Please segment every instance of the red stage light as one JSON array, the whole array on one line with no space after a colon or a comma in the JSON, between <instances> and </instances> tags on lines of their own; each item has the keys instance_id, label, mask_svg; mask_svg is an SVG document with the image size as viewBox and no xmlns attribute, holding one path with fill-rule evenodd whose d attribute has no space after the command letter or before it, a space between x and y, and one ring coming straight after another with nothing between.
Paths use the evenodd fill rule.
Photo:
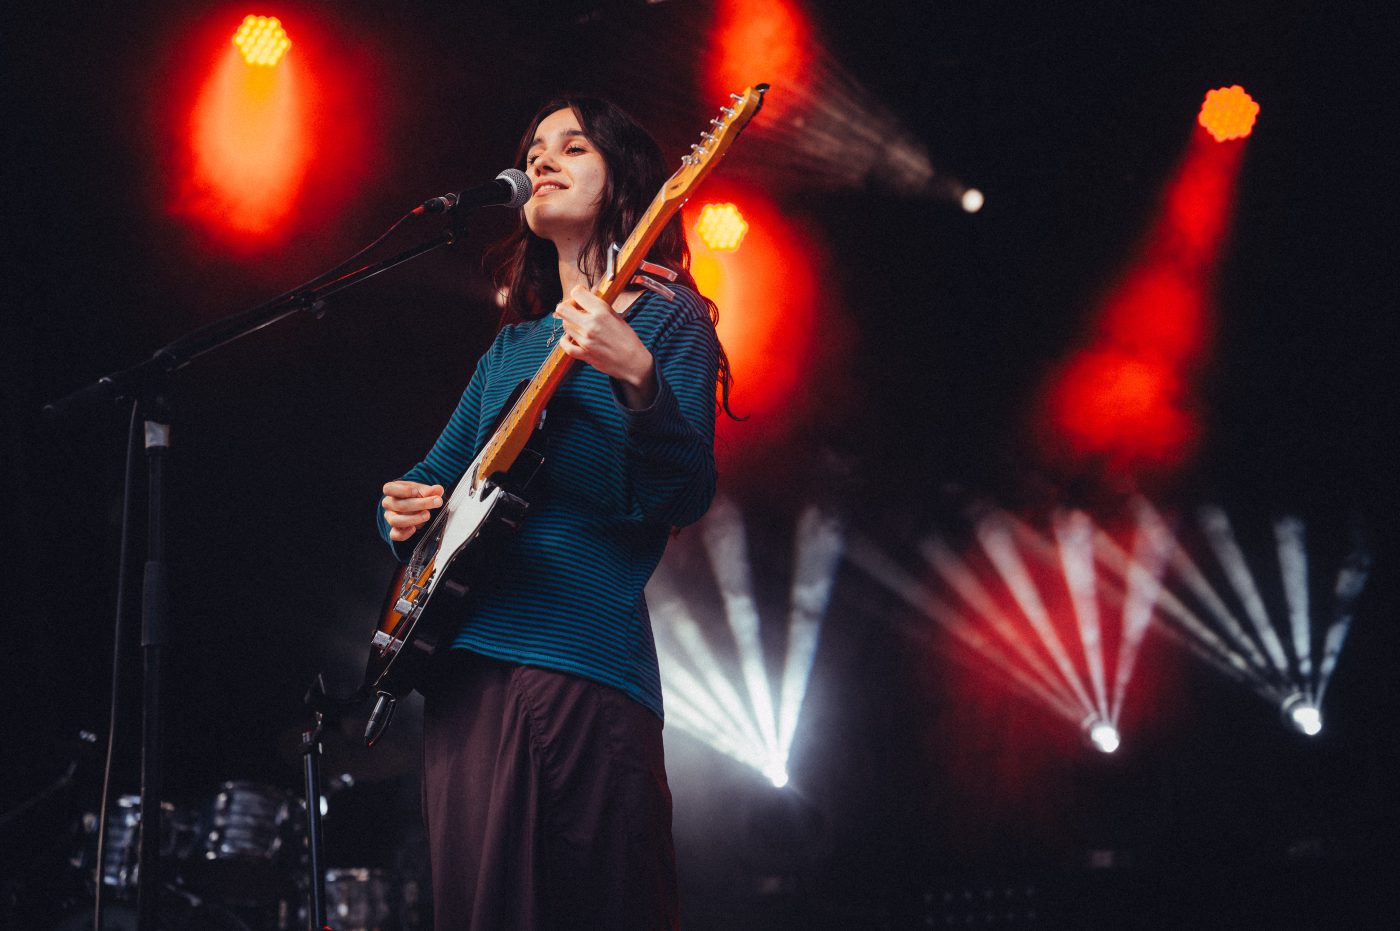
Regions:
<instances>
[{"instance_id":1,"label":"red stage light","mask_svg":"<svg viewBox=\"0 0 1400 931\"><path fill-rule=\"evenodd\" d=\"M1247 137L1251 132L1260 107L1240 85L1233 85L1212 90L1207 93L1197 120L1211 135L1218 142Z\"/></svg>"},{"instance_id":2,"label":"red stage light","mask_svg":"<svg viewBox=\"0 0 1400 931\"><path fill-rule=\"evenodd\" d=\"M275 66L290 47L291 43L278 18L247 15L232 39L233 44L239 49L245 61L250 65L270 67Z\"/></svg>"},{"instance_id":3,"label":"red stage light","mask_svg":"<svg viewBox=\"0 0 1400 931\"><path fill-rule=\"evenodd\" d=\"M1186 404L1186 385L1170 364L1110 348L1079 353L1057 377L1048 402L1055 432L1067 441L1075 456L1102 461L1115 469L1131 469L1147 464L1169 468L1179 465L1190 451L1199 429Z\"/></svg>"},{"instance_id":4,"label":"red stage light","mask_svg":"<svg viewBox=\"0 0 1400 931\"><path fill-rule=\"evenodd\" d=\"M1211 348L1213 324L1212 294L1215 270L1225 244L1243 148L1214 144L1202 130L1196 132L1178 170L1165 187L1160 210L1140 253L1099 306L1092 340L1055 370L1042 396L1042 412L1048 425L1051 457L1079 466L1097 464L1119 473L1164 475L1184 464L1193 452L1201 431L1196 412L1196 380Z\"/></svg>"},{"instance_id":5,"label":"red stage light","mask_svg":"<svg viewBox=\"0 0 1400 931\"><path fill-rule=\"evenodd\" d=\"M811 81L808 71L811 54L810 26L802 10L791 0L769 0L760 4L747 0L721 0L717 8L711 41L718 53L708 56L710 91L718 99L760 81L771 83L776 90L765 99L764 122L772 122L794 97L787 90Z\"/></svg>"},{"instance_id":6,"label":"red stage light","mask_svg":"<svg viewBox=\"0 0 1400 931\"><path fill-rule=\"evenodd\" d=\"M694 229L706 246L715 251L732 252L739 248L749 227L739 210L732 202L721 204L706 204Z\"/></svg>"}]
</instances>

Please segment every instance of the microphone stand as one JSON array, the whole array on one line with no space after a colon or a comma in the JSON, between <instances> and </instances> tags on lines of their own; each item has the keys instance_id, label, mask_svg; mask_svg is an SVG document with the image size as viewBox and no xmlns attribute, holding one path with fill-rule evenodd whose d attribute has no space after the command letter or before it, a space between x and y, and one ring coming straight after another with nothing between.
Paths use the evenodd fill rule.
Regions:
<instances>
[{"instance_id":1,"label":"microphone stand","mask_svg":"<svg viewBox=\"0 0 1400 931\"><path fill-rule=\"evenodd\" d=\"M326 725L338 723L342 711L360 702L366 696L363 689L348 698L337 698L326 693L322 674L318 674L304 697L304 704L311 713L311 726L302 732L301 742L308 853L308 900L307 931L329 931L326 897L322 814L321 810L322 786L319 761L322 751L322 740Z\"/></svg>"},{"instance_id":2,"label":"microphone stand","mask_svg":"<svg viewBox=\"0 0 1400 931\"><path fill-rule=\"evenodd\" d=\"M389 258L363 267L316 286L299 289L264 304L197 329L162 348L144 362L109 375L43 408L45 414L54 419L106 403L134 398L144 413L148 472L148 542L142 594L142 729L137 897L138 931L158 931L162 775L161 754L161 686L162 652L167 639L168 571L165 561L165 511L166 459L170 445L170 376L201 355L301 311L309 311L318 319L324 314L326 298L445 245L453 245L464 233L465 211L455 211L452 224L432 239Z\"/></svg>"}]
</instances>

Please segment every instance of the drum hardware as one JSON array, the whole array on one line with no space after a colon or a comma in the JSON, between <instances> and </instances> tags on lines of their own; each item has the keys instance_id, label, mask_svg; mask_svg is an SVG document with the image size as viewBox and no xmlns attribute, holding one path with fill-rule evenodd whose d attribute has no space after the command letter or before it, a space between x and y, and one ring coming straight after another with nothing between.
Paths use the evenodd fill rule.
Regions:
<instances>
[{"instance_id":1,"label":"drum hardware","mask_svg":"<svg viewBox=\"0 0 1400 931\"><path fill-rule=\"evenodd\" d=\"M299 816L300 800L285 790L252 782L234 781L222 783L213 797L204 804L199 825L201 830L188 869L190 885L217 896L227 905L259 906L274 901L287 890L287 878L300 861L302 849L302 823Z\"/></svg>"},{"instance_id":2,"label":"drum hardware","mask_svg":"<svg viewBox=\"0 0 1400 931\"><path fill-rule=\"evenodd\" d=\"M397 884L386 870L359 868L334 868L326 871L325 877L327 909L329 913L331 926L337 931L381 931L394 925Z\"/></svg>"},{"instance_id":3,"label":"drum hardware","mask_svg":"<svg viewBox=\"0 0 1400 931\"><path fill-rule=\"evenodd\" d=\"M141 843L141 797L135 794L119 796L108 809L105 849L100 871L97 862L98 815L89 811L82 816L80 830L83 841L70 857L69 863L89 879L89 892L95 892L96 878L100 874L103 886L114 889L120 894L133 894L138 887ZM160 837L157 849L161 858L182 861L188 858L196 842L197 832L196 820L192 812L167 801L161 804Z\"/></svg>"}]
</instances>

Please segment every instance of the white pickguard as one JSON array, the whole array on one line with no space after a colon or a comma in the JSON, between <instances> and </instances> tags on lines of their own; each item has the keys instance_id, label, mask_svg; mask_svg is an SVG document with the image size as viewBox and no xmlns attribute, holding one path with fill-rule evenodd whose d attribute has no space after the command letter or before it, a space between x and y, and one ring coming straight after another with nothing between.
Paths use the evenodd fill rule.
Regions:
<instances>
[{"instance_id":1,"label":"white pickguard","mask_svg":"<svg viewBox=\"0 0 1400 931\"><path fill-rule=\"evenodd\" d=\"M478 532L482 527L503 490L494 483L475 481L480 462L474 461L444 505L447 513L441 529L442 536L436 554L436 568L429 589L442 574L447 565Z\"/></svg>"}]
</instances>

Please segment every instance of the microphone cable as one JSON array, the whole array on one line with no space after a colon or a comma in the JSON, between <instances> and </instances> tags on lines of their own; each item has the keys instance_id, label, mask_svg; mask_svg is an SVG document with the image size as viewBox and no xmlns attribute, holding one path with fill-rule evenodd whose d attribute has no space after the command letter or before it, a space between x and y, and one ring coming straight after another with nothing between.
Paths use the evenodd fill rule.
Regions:
<instances>
[{"instance_id":1,"label":"microphone cable","mask_svg":"<svg viewBox=\"0 0 1400 931\"><path fill-rule=\"evenodd\" d=\"M121 660L127 613L126 589L130 570L130 533L136 450L141 437L139 401L132 400L124 474L118 568L116 615L115 619L108 736L98 816L95 866L94 931L103 931L103 897L107 817L117 728L121 672Z\"/></svg>"}]
</instances>

